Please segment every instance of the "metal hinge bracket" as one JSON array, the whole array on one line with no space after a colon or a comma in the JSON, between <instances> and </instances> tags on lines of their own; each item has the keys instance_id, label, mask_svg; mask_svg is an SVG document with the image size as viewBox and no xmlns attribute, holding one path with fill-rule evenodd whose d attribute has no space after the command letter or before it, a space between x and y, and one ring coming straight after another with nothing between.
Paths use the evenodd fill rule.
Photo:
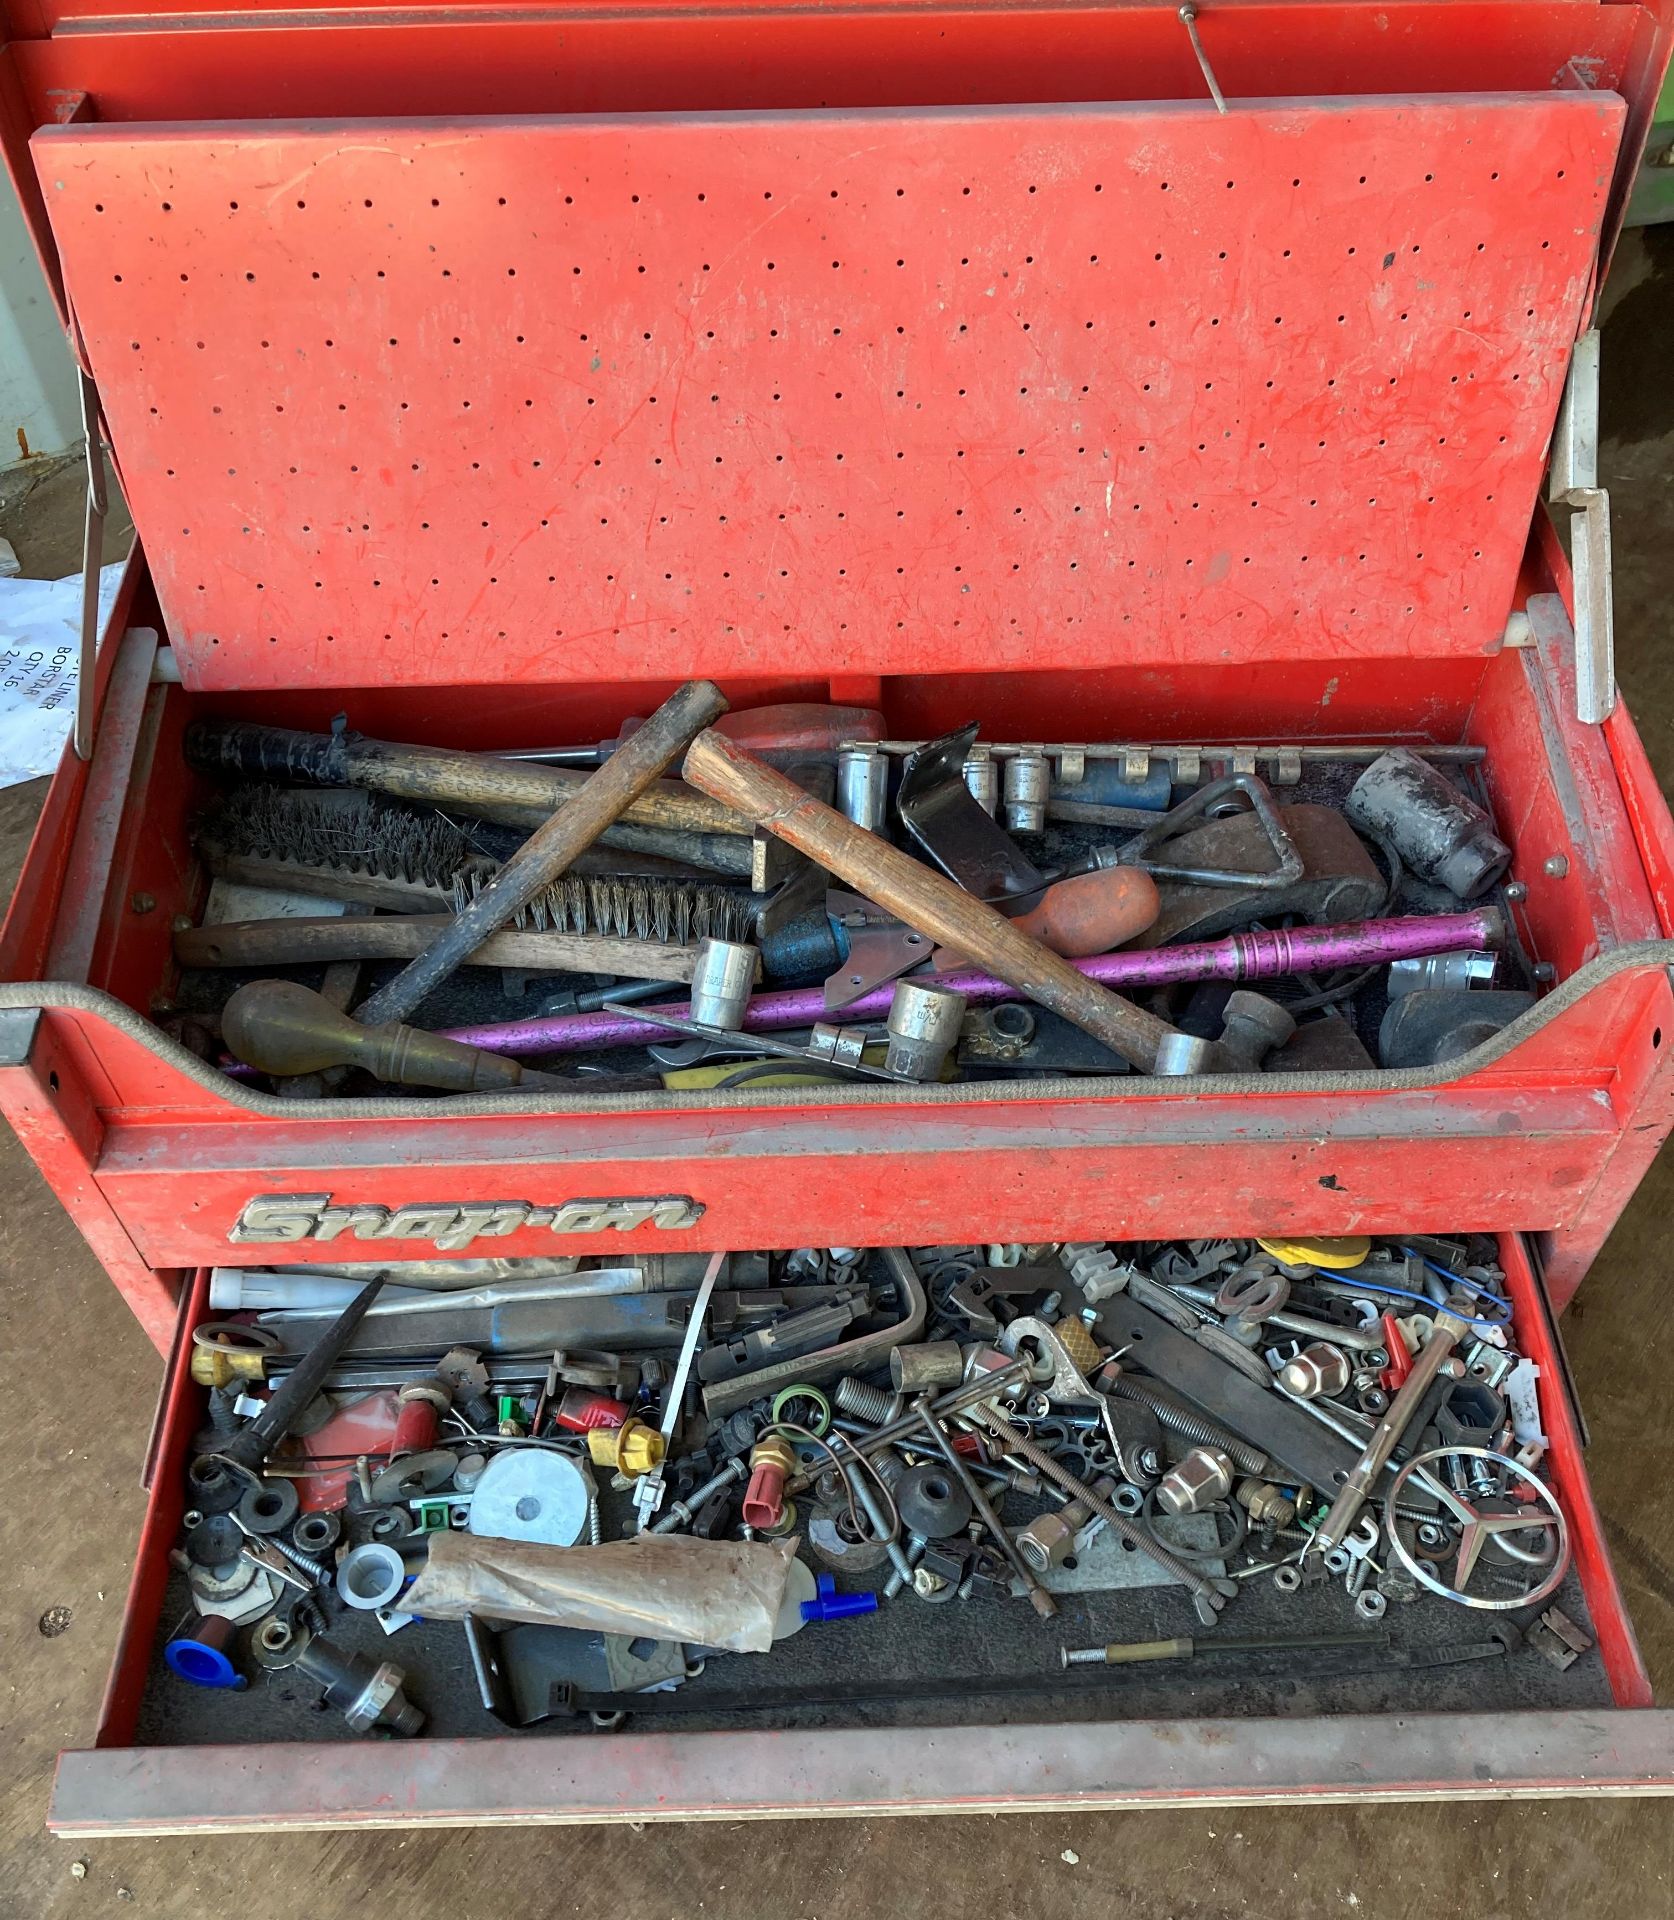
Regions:
<instances>
[{"instance_id":1,"label":"metal hinge bracket","mask_svg":"<svg viewBox=\"0 0 1674 1920\"><path fill-rule=\"evenodd\" d=\"M87 476L84 534L77 693L73 737L74 752L81 760L89 760L92 752L97 647L100 635L100 581L104 529L108 506L108 491L101 431L101 410L98 390L90 375L78 369Z\"/></svg>"},{"instance_id":2,"label":"metal hinge bracket","mask_svg":"<svg viewBox=\"0 0 1674 1920\"><path fill-rule=\"evenodd\" d=\"M1578 338L1554 435L1550 466L1549 501L1571 509L1571 556L1574 587L1575 657L1578 717L1585 723L1600 723L1613 711L1616 701L1614 661L1609 496L1598 484L1598 445L1600 334L1593 328Z\"/></svg>"}]
</instances>

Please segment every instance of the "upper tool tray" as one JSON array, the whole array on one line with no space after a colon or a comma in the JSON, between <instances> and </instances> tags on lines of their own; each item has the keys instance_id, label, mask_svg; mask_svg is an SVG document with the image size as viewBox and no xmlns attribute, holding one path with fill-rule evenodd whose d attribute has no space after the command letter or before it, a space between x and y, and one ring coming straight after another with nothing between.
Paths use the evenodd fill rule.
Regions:
<instances>
[{"instance_id":1,"label":"upper tool tray","mask_svg":"<svg viewBox=\"0 0 1674 1920\"><path fill-rule=\"evenodd\" d=\"M1615 93L1561 93L1266 104L1069 106L317 124L57 126L34 135L34 155L67 285L184 679L195 689L543 682L774 672L822 675L1484 654L1499 646L1596 249L1626 109Z\"/></svg>"}]
</instances>

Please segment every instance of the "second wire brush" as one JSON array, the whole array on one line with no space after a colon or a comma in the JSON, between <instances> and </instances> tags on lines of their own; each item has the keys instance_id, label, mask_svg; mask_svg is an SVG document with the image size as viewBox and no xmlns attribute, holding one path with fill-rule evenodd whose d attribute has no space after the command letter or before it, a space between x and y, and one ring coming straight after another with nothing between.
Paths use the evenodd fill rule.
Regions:
<instances>
[{"instance_id":1,"label":"second wire brush","mask_svg":"<svg viewBox=\"0 0 1674 1920\"><path fill-rule=\"evenodd\" d=\"M372 794L249 786L235 791L202 823L196 839L209 871L228 880L275 887L395 912L458 911L478 894L522 836L496 826L464 826L438 811L414 809ZM745 941L753 937L757 905L747 892L704 882L633 874L567 875L539 892L510 922L520 929L594 934L681 945L706 937Z\"/></svg>"}]
</instances>

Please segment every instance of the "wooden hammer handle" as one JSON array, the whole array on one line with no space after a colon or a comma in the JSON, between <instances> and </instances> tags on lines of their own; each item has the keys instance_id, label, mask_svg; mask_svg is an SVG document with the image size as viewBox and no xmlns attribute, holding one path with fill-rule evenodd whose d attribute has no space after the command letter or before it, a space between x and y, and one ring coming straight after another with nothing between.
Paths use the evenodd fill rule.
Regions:
<instances>
[{"instance_id":1,"label":"wooden hammer handle","mask_svg":"<svg viewBox=\"0 0 1674 1920\"><path fill-rule=\"evenodd\" d=\"M550 883L643 793L692 739L728 709L726 699L711 682L693 680L676 691L585 782L570 801L531 836L431 944L357 1010L356 1018L368 1026L402 1021L485 940Z\"/></svg>"},{"instance_id":2,"label":"wooden hammer handle","mask_svg":"<svg viewBox=\"0 0 1674 1920\"><path fill-rule=\"evenodd\" d=\"M415 958L452 924L452 915L403 914L393 918L321 917L242 921L183 930L174 935L175 957L183 967L208 969L282 966ZM690 982L697 957L697 947L600 934L512 929L492 933L471 954L466 964L543 971L582 971L678 983Z\"/></svg>"},{"instance_id":3,"label":"wooden hammer handle","mask_svg":"<svg viewBox=\"0 0 1674 1920\"><path fill-rule=\"evenodd\" d=\"M1119 1053L1141 1072L1154 1071L1159 1047L1174 1029L1125 999L1101 987L957 885L814 798L711 728L697 735L686 754L682 773L689 784L730 806L810 858L915 929L966 956Z\"/></svg>"}]
</instances>

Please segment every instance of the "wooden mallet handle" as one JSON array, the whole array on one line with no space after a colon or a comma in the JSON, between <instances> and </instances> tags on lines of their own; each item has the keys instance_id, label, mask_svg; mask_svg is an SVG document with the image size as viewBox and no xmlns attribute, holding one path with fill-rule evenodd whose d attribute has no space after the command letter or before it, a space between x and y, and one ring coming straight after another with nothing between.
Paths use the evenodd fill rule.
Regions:
<instances>
[{"instance_id":1,"label":"wooden mallet handle","mask_svg":"<svg viewBox=\"0 0 1674 1920\"><path fill-rule=\"evenodd\" d=\"M536 831L450 923L402 972L380 988L356 1011L355 1017L367 1026L403 1022L433 989L465 963L469 955L555 879L654 782L693 736L727 711L727 700L711 682L690 681L671 695L584 783L567 804Z\"/></svg>"},{"instance_id":2,"label":"wooden mallet handle","mask_svg":"<svg viewBox=\"0 0 1674 1920\"><path fill-rule=\"evenodd\" d=\"M1094 982L960 887L819 801L711 728L693 739L682 769L687 783L731 807L804 854L915 929L977 963L1103 1043L1145 1074L1155 1070L1159 1047L1175 1029Z\"/></svg>"}]
</instances>

